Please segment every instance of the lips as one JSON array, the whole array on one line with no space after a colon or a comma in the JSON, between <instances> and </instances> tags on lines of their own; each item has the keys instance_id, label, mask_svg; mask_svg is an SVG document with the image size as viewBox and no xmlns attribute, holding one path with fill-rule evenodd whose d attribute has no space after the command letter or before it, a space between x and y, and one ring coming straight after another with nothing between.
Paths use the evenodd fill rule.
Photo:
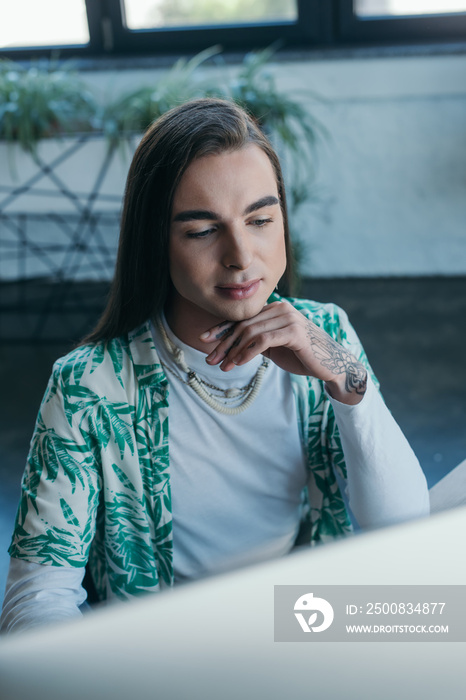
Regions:
<instances>
[{"instance_id":1,"label":"lips","mask_svg":"<svg viewBox=\"0 0 466 700\"><path fill-rule=\"evenodd\" d=\"M254 295L259 287L261 279L257 279L238 284L230 284L222 286L217 286L216 288L221 295L232 300L239 300L248 298Z\"/></svg>"}]
</instances>

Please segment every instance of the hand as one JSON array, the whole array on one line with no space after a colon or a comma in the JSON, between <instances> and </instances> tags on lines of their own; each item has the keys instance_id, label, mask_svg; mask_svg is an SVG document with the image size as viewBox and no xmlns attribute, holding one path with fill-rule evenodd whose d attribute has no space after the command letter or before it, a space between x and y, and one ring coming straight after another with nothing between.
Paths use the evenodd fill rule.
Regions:
<instances>
[{"instance_id":1,"label":"hand","mask_svg":"<svg viewBox=\"0 0 466 700\"><path fill-rule=\"evenodd\" d=\"M367 380L367 372L363 365L347 350L335 341L325 332L286 301L268 304L255 317L236 323L227 321L215 326L200 336L201 341L212 344L217 338L218 343L206 359L210 365L219 365L222 370L228 372L237 365L244 365L260 353L271 360L281 368L291 373L315 377L326 382L327 389L332 397L344 403L355 404L361 400L365 392Z\"/></svg>"}]
</instances>

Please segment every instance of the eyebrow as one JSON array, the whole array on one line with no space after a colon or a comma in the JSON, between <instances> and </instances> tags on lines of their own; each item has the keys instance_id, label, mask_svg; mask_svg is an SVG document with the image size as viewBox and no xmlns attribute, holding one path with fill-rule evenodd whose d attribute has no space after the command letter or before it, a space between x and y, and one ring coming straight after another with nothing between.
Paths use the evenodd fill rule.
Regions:
<instances>
[{"instance_id":1,"label":"eyebrow","mask_svg":"<svg viewBox=\"0 0 466 700\"><path fill-rule=\"evenodd\" d=\"M209 210L187 210L177 214L173 219L173 222L186 222L196 220L220 220L221 216L216 212ZM268 195L247 206L243 213L243 216L249 214L265 207L272 206L279 204L279 201L277 197Z\"/></svg>"}]
</instances>

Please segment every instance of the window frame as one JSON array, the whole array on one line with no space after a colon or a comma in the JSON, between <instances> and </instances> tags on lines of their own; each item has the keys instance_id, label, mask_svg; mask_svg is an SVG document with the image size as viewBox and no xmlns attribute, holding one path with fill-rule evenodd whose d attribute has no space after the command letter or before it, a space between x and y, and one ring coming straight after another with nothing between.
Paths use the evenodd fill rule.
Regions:
<instances>
[{"instance_id":1,"label":"window frame","mask_svg":"<svg viewBox=\"0 0 466 700\"><path fill-rule=\"evenodd\" d=\"M118 0L107 0L110 20L115 33L114 39L120 53L167 53L205 49L207 47L219 44L226 49L243 49L269 45L275 41L280 40L285 44L293 43L306 44L318 41L321 33L319 19L321 7L321 0L297 0L298 17L296 22L264 22L231 24L225 25L166 28L131 30L125 27L123 3Z\"/></svg>"},{"instance_id":2,"label":"window frame","mask_svg":"<svg viewBox=\"0 0 466 700\"><path fill-rule=\"evenodd\" d=\"M353 0L297 0L298 18L296 22L273 22L191 27L161 28L145 30L130 30L125 27L123 0L85 0L90 39L87 45L0 48L0 58L10 58L16 60L55 56L65 59L70 58L113 58L133 56L166 56L198 52L210 46L219 45L226 51L244 51L269 46L275 42L285 49L314 49L358 47L367 45L408 44L440 42L466 42L466 13L446 15L429 15L387 18L358 18L353 12Z\"/></svg>"},{"instance_id":3,"label":"window frame","mask_svg":"<svg viewBox=\"0 0 466 700\"><path fill-rule=\"evenodd\" d=\"M0 56L19 60L33 57L48 56L52 53L58 54L63 58L69 57L138 55L177 54L201 50L214 45L221 45L225 50L252 49L270 45L278 40L281 45L305 46L317 44L323 32L325 3L320 0L297 0L298 17L296 22L264 22L208 26L165 28L130 30L125 27L124 16L124 8L122 0L85 0L88 18L90 41L85 45L64 46L10 47L0 50Z\"/></svg>"},{"instance_id":4,"label":"window frame","mask_svg":"<svg viewBox=\"0 0 466 700\"><path fill-rule=\"evenodd\" d=\"M466 41L466 12L462 13L415 15L388 17L370 17L358 18L353 10L354 0L340 0L337 7L338 12L339 34L342 41L359 44L364 43L389 44L411 43L431 41Z\"/></svg>"}]
</instances>

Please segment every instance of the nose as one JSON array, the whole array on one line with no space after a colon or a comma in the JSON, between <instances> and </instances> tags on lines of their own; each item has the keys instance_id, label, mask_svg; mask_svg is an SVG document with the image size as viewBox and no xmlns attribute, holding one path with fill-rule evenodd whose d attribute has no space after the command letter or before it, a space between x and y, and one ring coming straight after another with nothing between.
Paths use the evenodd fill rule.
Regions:
<instances>
[{"instance_id":1,"label":"nose","mask_svg":"<svg viewBox=\"0 0 466 700\"><path fill-rule=\"evenodd\" d=\"M234 224L225 228L222 238L223 238L222 263L226 268L247 269L253 260L253 245L249 232L240 224Z\"/></svg>"}]
</instances>

